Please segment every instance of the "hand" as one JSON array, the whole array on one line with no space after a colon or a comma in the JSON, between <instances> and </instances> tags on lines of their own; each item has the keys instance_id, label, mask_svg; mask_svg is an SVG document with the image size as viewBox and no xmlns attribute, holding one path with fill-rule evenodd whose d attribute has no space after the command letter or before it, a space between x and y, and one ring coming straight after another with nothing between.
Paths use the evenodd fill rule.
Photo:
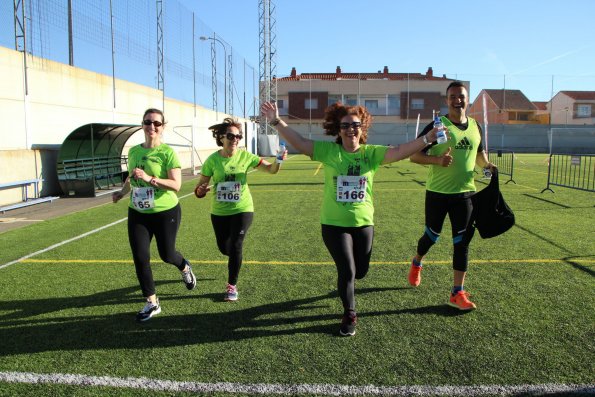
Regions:
<instances>
[{"instance_id":1,"label":"hand","mask_svg":"<svg viewBox=\"0 0 595 397\"><path fill-rule=\"evenodd\" d=\"M120 191L116 192L113 192L112 195L112 199L113 203L117 203L119 200L123 198L124 194Z\"/></svg>"},{"instance_id":2,"label":"hand","mask_svg":"<svg viewBox=\"0 0 595 397\"><path fill-rule=\"evenodd\" d=\"M136 167L138 168L134 168L132 172L132 177L137 180L142 180L146 182L150 182L151 178L143 169Z\"/></svg>"},{"instance_id":3,"label":"hand","mask_svg":"<svg viewBox=\"0 0 595 397\"><path fill-rule=\"evenodd\" d=\"M207 183L203 183L196 186L194 191L195 195L197 198L201 198L205 197L208 191L210 191L210 187L208 187Z\"/></svg>"},{"instance_id":4,"label":"hand","mask_svg":"<svg viewBox=\"0 0 595 397\"><path fill-rule=\"evenodd\" d=\"M452 148L453 147L449 147L447 151L441 156L439 156L440 160L440 165L444 167L447 167L451 165L453 160L453 158L451 154Z\"/></svg>"},{"instance_id":5,"label":"hand","mask_svg":"<svg viewBox=\"0 0 595 397\"><path fill-rule=\"evenodd\" d=\"M272 121L279 117L278 112L277 104L274 102L264 102L261 106L261 115L264 116L267 121Z\"/></svg>"},{"instance_id":6,"label":"hand","mask_svg":"<svg viewBox=\"0 0 595 397\"><path fill-rule=\"evenodd\" d=\"M436 128L434 128L428 132L427 135L429 142L435 142L437 141L437 137L438 129ZM445 134L446 139L448 140L449 138L449 133L448 128L444 128L443 130Z\"/></svg>"},{"instance_id":7,"label":"hand","mask_svg":"<svg viewBox=\"0 0 595 397\"><path fill-rule=\"evenodd\" d=\"M492 174L496 172L497 172L497 167L496 165L492 163L488 163L485 168L488 168Z\"/></svg>"}]
</instances>

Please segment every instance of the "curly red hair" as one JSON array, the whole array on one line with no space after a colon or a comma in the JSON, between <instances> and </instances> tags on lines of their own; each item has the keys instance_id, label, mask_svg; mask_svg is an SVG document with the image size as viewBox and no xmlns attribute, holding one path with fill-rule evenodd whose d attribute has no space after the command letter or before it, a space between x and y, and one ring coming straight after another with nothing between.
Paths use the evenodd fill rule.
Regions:
<instances>
[{"instance_id":1,"label":"curly red hair","mask_svg":"<svg viewBox=\"0 0 595 397\"><path fill-rule=\"evenodd\" d=\"M340 123L342 118L349 115L356 116L360 119L362 132L359 143L364 144L367 142L368 130L372 122L372 116L364 106L345 106L340 101L326 108L323 126L326 135L337 137L335 142L341 145L342 141L340 134Z\"/></svg>"}]
</instances>

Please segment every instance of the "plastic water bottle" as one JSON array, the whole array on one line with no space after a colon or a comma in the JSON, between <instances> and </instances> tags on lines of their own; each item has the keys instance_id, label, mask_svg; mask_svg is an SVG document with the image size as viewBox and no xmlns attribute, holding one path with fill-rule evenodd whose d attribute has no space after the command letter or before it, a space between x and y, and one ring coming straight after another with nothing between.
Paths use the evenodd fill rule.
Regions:
<instances>
[{"instance_id":1,"label":"plastic water bottle","mask_svg":"<svg viewBox=\"0 0 595 397\"><path fill-rule=\"evenodd\" d=\"M447 140L444 124L443 124L439 115L436 115L434 121L434 128L438 129L437 136L437 142L438 144L445 143Z\"/></svg>"},{"instance_id":2,"label":"plastic water bottle","mask_svg":"<svg viewBox=\"0 0 595 397\"><path fill-rule=\"evenodd\" d=\"M277 152L276 158L276 162L278 163L282 163L283 161L283 156L286 150L286 147L284 142L282 140L279 145L279 148Z\"/></svg>"}]
</instances>

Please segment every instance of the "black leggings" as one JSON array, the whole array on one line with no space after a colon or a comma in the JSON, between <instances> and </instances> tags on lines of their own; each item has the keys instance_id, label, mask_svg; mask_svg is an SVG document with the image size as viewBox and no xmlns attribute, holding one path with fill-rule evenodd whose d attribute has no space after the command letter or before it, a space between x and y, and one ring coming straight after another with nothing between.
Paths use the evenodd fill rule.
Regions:
<instances>
[{"instance_id":1,"label":"black leggings","mask_svg":"<svg viewBox=\"0 0 595 397\"><path fill-rule=\"evenodd\" d=\"M355 279L362 279L368 273L372 249L374 230L374 226L350 227L341 227L322 224L322 238L336 265L338 274L337 287L345 312L355 311Z\"/></svg>"},{"instance_id":2,"label":"black leggings","mask_svg":"<svg viewBox=\"0 0 595 397\"><path fill-rule=\"evenodd\" d=\"M248 230L252 223L253 219L253 212L244 212L232 215L222 216L211 214L211 219L216 238L218 248L222 254L228 256L228 283L236 286L242 262L243 252L243 242Z\"/></svg>"},{"instance_id":3,"label":"black leggings","mask_svg":"<svg viewBox=\"0 0 595 397\"><path fill-rule=\"evenodd\" d=\"M472 211L471 192L456 194L445 194L428 191L426 191L425 208L425 232L418 242L417 253L422 256L426 255L432 245L437 242L441 232L446 215L448 214L452 229L453 251L453 269L466 272L468 268L468 252L469 244L473 236L474 228L468 226Z\"/></svg>"},{"instance_id":4,"label":"black leggings","mask_svg":"<svg viewBox=\"0 0 595 397\"><path fill-rule=\"evenodd\" d=\"M176 238L180 223L181 217L181 208L179 204L168 210L156 213L149 214L140 212L130 208L128 212L128 234L137 276L139 281L143 296L147 297L155 294L155 285L150 264L150 244L154 235L155 237L160 257L164 262L174 265L180 270L185 269L185 261L183 257L175 248Z\"/></svg>"}]
</instances>

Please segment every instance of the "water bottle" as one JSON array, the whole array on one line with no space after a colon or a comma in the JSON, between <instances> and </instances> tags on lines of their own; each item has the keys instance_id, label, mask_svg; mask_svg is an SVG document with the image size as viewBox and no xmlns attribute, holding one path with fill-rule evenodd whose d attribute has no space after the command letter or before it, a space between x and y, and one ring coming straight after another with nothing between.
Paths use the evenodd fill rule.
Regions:
<instances>
[{"instance_id":1,"label":"water bottle","mask_svg":"<svg viewBox=\"0 0 595 397\"><path fill-rule=\"evenodd\" d=\"M489 168L483 168L483 173L485 178L491 178L492 174Z\"/></svg>"},{"instance_id":2,"label":"water bottle","mask_svg":"<svg viewBox=\"0 0 595 397\"><path fill-rule=\"evenodd\" d=\"M439 115L436 115L434 121L434 128L438 129L437 136L437 141L435 141L439 144L445 143L447 140L446 134L445 132L445 128Z\"/></svg>"},{"instance_id":3,"label":"water bottle","mask_svg":"<svg viewBox=\"0 0 595 397\"><path fill-rule=\"evenodd\" d=\"M286 150L286 147L284 142L282 141L280 141L279 148L277 152L276 158L276 162L280 164L283 162L283 156Z\"/></svg>"}]
</instances>

